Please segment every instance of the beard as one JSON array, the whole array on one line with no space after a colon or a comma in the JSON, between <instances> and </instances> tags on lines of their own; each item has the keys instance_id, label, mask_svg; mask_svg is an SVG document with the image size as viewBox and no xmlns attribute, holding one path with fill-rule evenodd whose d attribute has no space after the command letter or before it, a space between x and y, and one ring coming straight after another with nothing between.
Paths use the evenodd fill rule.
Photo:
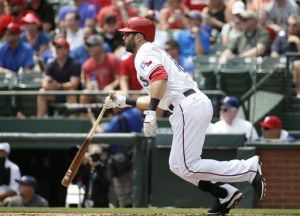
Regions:
<instances>
[{"instance_id":1,"label":"beard","mask_svg":"<svg viewBox=\"0 0 300 216\"><path fill-rule=\"evenodd\" d=\"M135 45L133 41L131 40L132 41L128 41L125 45L126 51L131 52L129 53L134 53L135 47Z\"/></svg>"}]
</instances>

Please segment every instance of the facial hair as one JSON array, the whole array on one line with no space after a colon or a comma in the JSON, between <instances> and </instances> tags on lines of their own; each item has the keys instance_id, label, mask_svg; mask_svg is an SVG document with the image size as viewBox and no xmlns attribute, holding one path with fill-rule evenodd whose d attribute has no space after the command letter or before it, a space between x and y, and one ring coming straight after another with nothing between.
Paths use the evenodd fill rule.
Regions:
<instances>
[{"instance_id":1,"label":"facial hair","mask_svg":"<svg viewBox=\"0 0 300 216\"><path fill-rule=\"evenodd\" d=\"M126 52L127 51L131 53L134 53L135 48L135 44L133 39L130 40L129 39L127 43L125 43Z\"/></svg>"}]
</instances>

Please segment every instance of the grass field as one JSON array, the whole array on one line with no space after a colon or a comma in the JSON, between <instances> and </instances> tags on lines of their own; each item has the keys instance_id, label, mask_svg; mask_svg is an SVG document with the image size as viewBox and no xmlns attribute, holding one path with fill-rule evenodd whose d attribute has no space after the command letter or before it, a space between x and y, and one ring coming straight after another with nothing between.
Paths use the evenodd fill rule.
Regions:
<instances>
[{"instance_id":1,"label":"grass field","mask_svg":"<svg viewBox=\"0 0 300 216\"><path fill-rule=\"evenodd\" d=\"M40 216L61 216L65 215L70 216L72 215L77 216L94 216L99 215L108 216L131 215L136 216L140 215L157 216L161 215L164 216L177 216L181 215L188 216L197 215L201 216L206 214L207 209L198 209L166 208L133 208L129 209L113 208L65 208L16 208L2 207L0 210L0 215L3 216ZM300 215L300 209L233 209L229 215L239 216L241 215L245 216L276 215Z\"/></svg>"}]
</instances>

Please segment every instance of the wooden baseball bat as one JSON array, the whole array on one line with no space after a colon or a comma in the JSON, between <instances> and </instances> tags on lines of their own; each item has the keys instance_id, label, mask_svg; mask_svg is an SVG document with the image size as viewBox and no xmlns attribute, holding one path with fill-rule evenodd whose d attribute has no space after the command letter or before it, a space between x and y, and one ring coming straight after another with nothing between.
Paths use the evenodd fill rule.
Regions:
<instances>
[{"instance_id":1,"label":"wooden baseball bat","mask_svg":"<svg viewBox=\"0 0 300 216\"><path fill-rule=\"evenodd\" d=\"M97 127L102 119L104 114L106 110L105 106L103 106L101 111L96 120L93 126L85 140L79 149L77 153L67 171L61 182L62 185L66 187L68 187L71 183L73 180L74 176L75 176L82 161L85 154L92 139Z\"/></svg>"}]
</instances>

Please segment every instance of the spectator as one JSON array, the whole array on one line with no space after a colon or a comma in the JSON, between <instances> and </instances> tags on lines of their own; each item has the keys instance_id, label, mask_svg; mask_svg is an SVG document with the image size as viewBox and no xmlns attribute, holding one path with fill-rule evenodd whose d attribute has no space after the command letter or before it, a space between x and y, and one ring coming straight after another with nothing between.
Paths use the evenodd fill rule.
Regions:
<instances>
[{"instance_id":1,"label":"spectator","mask_svg":"<svg viewBox=\"0 0 300 216\"><path fill-rule=\"evenodd\" d=\"M196 56L201 56L209 54L210 42L210 37L208 33L201 28L201 23L202 19L201 14L199 11L191 11L186 14L187 22L187 28L183 30L180 30L175 38L179 45L180 49L180 57L184 62L187 58L191 57Z\"/></svg>"},{"instance_id":2,"label":"spectator","mask_svg":"<svg viewBox=\"0 0 300 216\"><path fill-rule=\"evenodd\" d=\"M143 15L149 10L155 11L155 12L159 13L164 6L166 1L167 0L143 0L143 4L141 10Z\"/></svg>"},{"instance_id":3,"label":"spectator","mask_svg":"<svg viewBox=\"0 0 300 216\"><path fill-rule=\"evenodd\" d=\"M106 6L108 6L112 4L112 0L83 0L84 2L94 5L96 9L96 13L98 13L100 9Z\"/></svg>"},{"instance_id":4,"label":"spectator","mask_svg":"<svg viewBox=\"0 0 300 216\"><path fill-rule=\"evenodd\" d=\"M119 84L119 77L118 79L119 71L119 66L120 62L113 54L109 53L105 53L103 47L103 37L96 35L92 35L86 42L86 44L91 57L85 61L82 67L83 74L82 74L85 81L85 90L95 90L99 89L100 90L109 91L115 89ZM80 100L81 103L89 103L96 99L93 96L81 95ZM94 85L96 80L96 86Z\"/></svg>"},{"instance_id":5,"label":"spectator","mask_svg":"<svg viewBox=\"0 0 300 216\"><path fill-rule=\"evenodd\" d=\"M249 122L238 117L239 107L240 107L240 103L239 99L233 96L228 96L223 99L221 108L220 112L220 116L221 120L215 123L213 127L213 132L216 133L245 133L246 138L249 140L254 140L258 139L258 135L253 125Z\"/></svg>"},{"instance_id":6,"label":"spectator","mask_svg":"<svg viewBox=\"0 0 300 216\"><path fill-rule=\"evenodd\" d=\"M81 70L80 65L74 62L69 56L69 45L65 38L56 38L53 43L55 48L56 56L53 62L50 63L46 68L45 72L45 76L42 83L42 87L39 91L58 90L78 90L80 83L80 74ZM48 112L48 102L54 102L52 101L61 102L65 102L66 98L63 96L53 97L55 96L49 96L39 95L37 98L37 116L41 117L45 116ZM77 99L75 96L67 96L67 102L71 103L75 103Z\"/></svg>"},{"instance_id":7,"label":"spectator","mask_svg":"<svg viewBox=\"0 0 300 216\"><path fill-rule=\"evenodd\" d=\"M97 15L97 20L100 27L102 28L105 22L105 18L109 15L115 15L117 18L118 28L119 28L123 27L126 22L130 17L134 17L138 15L138 10L130 5L130 3L133 1L121 0L116 0L115 2L114 0L112 5L101 8Z\"/></svg>"},{"instance_id":8,"label":"spectator","mask_svg":"<svg viewBox=\"0 0 300 216\"><path fill-rule=\"evenodd\" d=\"M48 49L49 49L49 39L48 34L43 31L40 31L39 29L41 25L41 21L33 14L29 13L20 20L25 24L25 32L22 33L21 37L21 41L25 42L30 44L35 53L38 57L41 57L44 52Z\"/></svg>"},{"instance_id":9,"label":"spectator","mask_svg":"<svg viewBox=\"0 0 300 216\"><path fill-rule=\"evenodd\" d=\"M283 55L287 52L299 52L300 50L300 16L294 16L292 15L287 19L287 23L288 27L286 31L281 31L276 38L273 44L272 45L272 50L271 54L273 57L277 57L281 55Z\"/></svg>"},{"instance_id":10,"label":"spectator","mask_svg":"<svg viewBox=\"0 0 300 216\"><path fill-rule=\"evenodd\" d=\"M84 2L82 1L84 0L73 0L71 4L67 5L64 6L59 9L58 15L58 19L60 28L64 29L65 27L65 16L70 12L76 12L79 14L80 20L80 27L84 27L85 23L89 23L90 22L94 23L94 21L96 17L96 9L94 5Z\"/></svg>"},{"instance_id":11,"label":"spectator","mask_svg":"<svg viewBox=\"0 0 300 216\"><path fill-rule=\"evenodd\" d=\"M4 206L13 207L48 207L48 201L44 198L36 193L37 186L37 182L35 178L31 176L22 176L22 178L14 180L20 184L19 190L20 194L15 196L6 198L3 203L4 203Z\"/></svg>"},{"instance_id":12,"label":"spectator","mask_svg":"<svg viewBox=\"0 0 300 216\"><path fill-rule=\"evenodd\" d=\"M250 57L261 56L265 55L269 52L270 48L270 37L268 32L264 29L258 26L258 22L256 14L250 11L244 11L238 15L241 19L243 27L243 34L235 40L227 45L228 48L224 51L222 53L220 57L220 63L224 63L235 56L242 57Z\"/></svg>"},{"instance_id":13,"label":"spectator","mask_svg":"<svg viewBox=\"0 0 300 216\"><path fill-rule=\"evenodd\" d=\"M183 4L186 12L187 11L195 10L202 11L207 5L207 1L205 0L196 0L198 1L190 0L183 0Z\"/></svg>"},{"instance_id":14,"label":"spectator","mask_svg":"<svg viewBox=\"0 0 300 216\"><path fill-rule=\"evenodd\" d=\"M270 38L270 39L271 45L275 39L277 35L277 32L269 25L266 11L264 10L259 10L256 12L258 15L258 20L259 26L267 30L269 34Z\"/></svg>"},{"instance_id":15,"label":"spectator","mask_svg":"<svg viewBox=\"0 0 300 216\"><path fill-rule=\"evenodd\" d=\"M290 16L287 21L288 26L287 31L282 31L279 33L272 46L272 51L271 55L274 57L279 57L277 56L283 55L287 52L299 52L300 50L300 16ZM295 85L297 97L299 97L300 99L300 62L299 58L294 57L292 60L294 60L293 65L293 78Z\"/></svg>"},{"instance_id":16,"label":"spectator","mask_svg":"<svg viewBox=\"0 0 300 216\"><path fill-rule=\"evenodd\" d=\"M21 18L25 16L27 13L31 13L28 11L24 11L25 3L25 1L23 0L8 0L8 9L9 13L5 15L0 18L0 37L2 37L5 31L9 24L13 22L14 23L21 24Z\"/></svg>"},{"instance_id":17,"label":"spectator","mask_svg":"<svg viewBox=\"0 0 300 216\"><path fill-rule=\"evenodd\" d=\"M109 179L107 173L104 156L104 154L102 149L99 145L92 150L91 150L89 154L89 158L88 162L89 164L88 168L83 176L83 181L85 188L84 203L85 207L108 207L108 203Z\"/></svg>"},{"instance_id":18,"label":"spectator","mask_svg":"<svg viewBox=\"0 0 300 216\"><path fill-rule=\"evenodd\" d=\"M66 32L66 38L68 42L70 45L70 49L71 51L78 47L83 45L84 43L84 32L82 28L80 28L80 18L78 13L74 12L70 12L65 15Z\"/></svg>"},{"instance_id":19,"label":"spectator","mask_svg":"<svg viewBox=\"0 0 300 216\"><path fill-rule=\"evenodd\" d=\"M237 15L239 14L245 10L245 4L241 1L238 0L233 3L232 9L229 13L229 11L227 11L227 23L222 27L221 34L222 40L222 44L225 44L232 43L232 41L235 41L238 37L242 35L242 24L240 17Z\"/></svg>"},{"instance_id":20,"label":"spectator","mask_svg":"<svg viewBox=\"0 0 300 216\"><path fill-rule=\"evenodd\" d=\"M137 78L136 71L134 65L134 55L132 54L130 54L128 58L122 61L121 60L120 75L120 90L126 92L129 90L141 90L142 88Z\"/></svg>"},{"instance_id":21,"label":"spectator","mask_svg":"<svg viewBox=\"0 0 300 216\"><path fill-rule=\"evenodd\" d=\"M298 15L298 7L297 3L293 0L274 0L266 6L265 10L267 11L268 23L269 21L270 27L272 27L277 33L281 30L285 30L287 26L287 20L289 16L294 15Z\"/></svg>"},{"instance_id":22,"label":"spectator","mask_svg":"<svg viewBox=\"0 0 300 216\"><path fill-rule=\"evenodd\" d=\"M182 29L184 27L183 20L184 16L184 12L182 6L182 0L167 0L167 4L166 5L160 12L159 24L160 26L159 28L162 30L178 29Z\"/></svg>"},{"instance_id":23,"label":"spectator","mask_svg":"<svg viewBox=\"0 0 300 216\"><path fill-rule=\"evenodd\" d=\"M187 58L184 62L184 59L180 58L179 52L180 54L179 48L179 44L174 40L170 40L166 42L165 47L165 51L181 65L192 77L194 76L195 68L193 61L189 61L191 60Z\"/></svg>"},{"instance_id":24,"label":"spectator","mask_svg":"<svg viewBox=\"0 0 300 216\"><path fill-rule=\"evenodd\" d=\"M127 146L121 144L110 146L109 153L108 166L108 170L111 174L113 187L116 195L118 207L131 207L133 203L132 202L132 194L133 190L132 179L132 172L131 161L133 154L133 145ZM141 133L143 125L143 121L141 113L137 108L128 108L121 111L111 119L107 126L103 130L104 133L117 133L121 132L125 133L136 132Z\"/></svg>"},{"instance_id":25,"label":"spectator","mask_svg":"<svg viewBox=\"0 0 300 216\"><path fill-rule=\"evenodd\" d=\"M70 57L81 65L89 58L90 58L90 55L88 51L88 47L86 44L86 42L90 36L98 34L97 33L97 32L94 28L87 26L86 25L83 29L84 39L84 44L70 51ZM106 43L104 43L103 46L105 52L111 52L110 46Z\"/></svg>"},{"instance_id":26,"label":"spectator","mask_svg":"<svg viewBox=\"0 0 300 216\"><path fill-rule=\"evenodd\" d=\"M109 15L106 15L105 18L104 23L102 27L102 35L105 43L107 43L111 49L112 52L115 52L119 47L123 46L123 42L122 35L118 30L117 16L113 14Z\"/></svg>"},{"instance_id":27,"label":"spectator","mask_svg":"<svg viewBox=\"0 0 300 216\"><path fill-rule=\"evenodd\" d=\"M165 44L170 38L169 32L165 30L162 30L158 24L158 18L154 11L149 10L145 13L145 17L150 20L154 22L156 27L155 34L155 38L153 43L157 46L163 49Z\"/></svg>"},{"instance_id":28,"label":"spectator","mask_svg":"<svg viewBox=\"0 0 300 216\"><path fill-rule=\"evenodd\" d=\"M226 8L223 0L208 0L207 8L203 9L203 14L206 18L206 20L211 27L219 32L220 32L222 28L225 23L225 20Z\"/></svg>"},{"instance_id":29,"label":"spectator","mask_svg":"<svg viewBox=\"0 0 300 216\"><path fill-rule=\"evenodd\" d=\"M27 9L34 12L42 22L42 30L45 32L50 32L51 30L55 29L55 24L54 20L55 14L52 4L49 4L47 0L32 0L27 2L29 2Z\"/></svg>"},{"instance_id":30,"label":"spectator","mask_svg":"<svg viewBox=\"0 0 300 216\"><path fill-rule=\"evenodd\" d=\"M7 14L7 4L6 0L0 0L0 18Z\"/></svg>"},{"instance_id":31,"label":"spectator","mask_svg":"<svg viewBox=\"0 0 300 216\"><path fill-rule=\"evenodd\" d=\"M15 180L21 178L19 166L9 160L10 148L10 147L9 143L0 143L0 202L2 202L5 198L10 197L16 195L19 191L17 182L15 182Z\"/></svg>"},{"instance_id":32,"label":"spectator","mask_svg":"<svg viewBox=\"0 0 300 216\"><path fill-rule=\"evenodd\" d=\"M19 24L15 23L10 23L7 28L6 32L5 33L5 41L4 43L0 45L0 72L18 72L19 69L23 68L24 72L30 71L33 68L34 64L33 55L33 51L28 43L27 43L20 41L20 37L21 31Z\"/></svg>"},{"instance_id":33,"label":"spectator","mask_svg":"<svg viewBox=\"0 0 300 216\"><path fill-rule=\"evenodd\" d=\"M287 131L282 129L283 126L282 123L281 119L276 116L266 116L264 120L264 121L259 123L261 127L262 137L259 139L262 140L268 140L266 139L285 141L295 141L295 138L290 135L289 134Z\"/></svg>"}]
</instances>

